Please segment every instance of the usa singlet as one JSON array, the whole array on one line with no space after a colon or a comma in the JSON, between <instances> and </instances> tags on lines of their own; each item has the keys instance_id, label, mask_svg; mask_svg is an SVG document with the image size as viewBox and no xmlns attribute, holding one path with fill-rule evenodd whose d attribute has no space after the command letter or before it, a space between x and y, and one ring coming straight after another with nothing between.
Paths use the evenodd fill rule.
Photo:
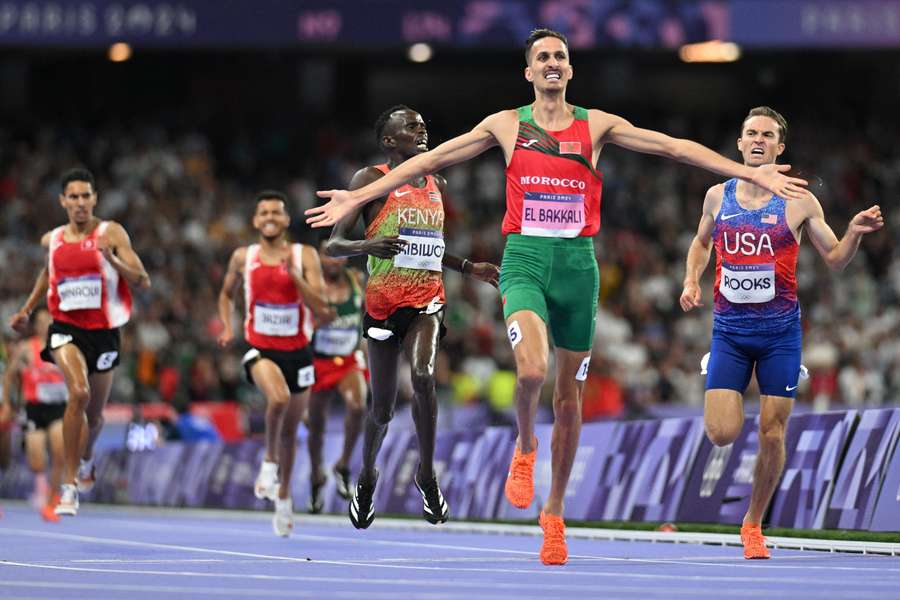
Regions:
<instances>
[{"instance_id":1,"label":"usa singlet","mask_svg":"<svg viewBox=\"0 0 900 600\"><path fill-rule=\"evenodd\" d=\"M103 220L85 239L73 242L65 242L64 235L66 226L60 226L51 232L49 248L47 301L50 313L54 321L67 323L83 329L116 329L128 322L131 313L132 297L127 282L97 248L97 238L103 235L109 224Z\"/></svg>"},{"instance_id":2,"label":"usa singlet","mask_svg":"<svg viewBox=\"0 0 900 600\"><path fill-rule=\"evenodd\" d=\"M254 348L287 351L299 349L308 345L313 334L314 324L310 309L304 303L284 263L273 265L264 264L260 258L260 244L252 244L247 248L244 277L246 315L245 320L245 338ZM292 244L293 264L302 271L302 245Z\"/></svg>"},{"instance_id":3,"label":"usa singlet","mask_svg":"<svg viewBox=\"0 0 900 600\"><path fill-rule=\"evenodd\" d=\"M370 256L368 260L369 278L365 296L366 311L376 319L385 319L398 309L404 307L422 308L435 303L443 304L445 300L442 272L442 262L445 248L443 236L444 214L442 197L433 176L426 176L426 185L420 189L407 184L390 193L382 209L366 229L365 235L367 240L378 236L397 236L408 243L403 250L392 259L382 259ZM389 171L389 167L385 164L374 166L385 174Z\"/></svg>"},{"instance_id":4,"label":"usa singlet","mask_svg":"<svg viewBox=\"0 0 900 600\"><path fill-rule=\"evenodd\" d=\"M506 193L507 205L502 227L502 234L519 233L528 236L570 238L581 236L594 236L600 229L600 203L602 188L602 174L592 165L592 148L587 109L574 107L574 122L562 131L547 131L536 125L530 105L519 108L519 130L511 160L506 169Z\"/></svg>"},{"instance_id":5,"label":"usa singlet","mask_svg":"<svg viewBox=\"0 0 900 600\"><path fill-rule=\"evenodd\" d=\"M737 179L726 181L721 209L717 215L713 236L716 253L716 273L714 291L714 328L733 333L781 331L800 320L800 310L797 295L796 268L799 245L786 220L784 199L773 195L766 206L753 210L744 209L736 200Z\"/></svg>"}]
</instances>

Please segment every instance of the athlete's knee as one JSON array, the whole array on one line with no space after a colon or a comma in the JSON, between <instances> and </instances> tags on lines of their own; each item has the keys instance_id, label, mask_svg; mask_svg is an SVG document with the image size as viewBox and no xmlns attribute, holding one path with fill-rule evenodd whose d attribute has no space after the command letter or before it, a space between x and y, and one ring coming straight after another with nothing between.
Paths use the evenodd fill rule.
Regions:
<instances>
[{"instance_id":1,"label":"athlete's knee","mask_svg":"<svg viewBox=\"0 0 900 600\"><path fill-rule=\"evenodd\" d=\"M271 393L267 398L270 409L275 410L280 412L285 410L290 399L290 393L286 390Z\"/></svg>"},{"instance_id":2,"label":"athlete's knee","mask_svg":"<svg viewBox=\"0 0 900 600\"><path fill-rule=\"evenodd\" d=\"M432 367L427 366L414 367L411 371L411 380L414 393L420 397L434 395L435 386L434 373Z\"/></svg>"},{"instance_id":3,"label":"athlete's knee","mask_svg":"<svg viewBox=\"0 0 900 600\"><path fill-rule=\"evenodd\" d=\"M90 389L86 382L84 383L73 383L68 386L68 403L78 409L82 411L86 409L90 399Z\"/></svg>"},{"instance_id":4,"label":"athlete's knee","mask_svg":"<svg viewBox=\"0 0 900 600\"><path fill-rule=\"evenodd\" d=\"M558 395L554 397L554 414L557 420L569 420L580 417L582 410L582 405L580 395L576 394L572 395Z\"/></svg>"},{"instance_id":5,"label":"athlete's knee","mask_svg":"<svg viewBox=\"0 0 900 600\"><path fill-rule=\"evenodd\" d=\"M528 389L538 389L544 384L547 373L547 363L545 359L538 359L536 360L529 360L521 361L517 366L517 371L516 380L518 386Z\"/></svg>"},{"instance_id":6,"label":"athlete's knee","mask_svg":"<svg viewBox=\"0 0 900 600\"><path fill-rule=\"evenodd\" d=\"M711 443L719 447L728 445L734 442L740 433L741 426L732 424L711 422L705 423L706 434Z\"/></svg>"},{"instance_id":7,"label":"athlete's knee","mask_svg":"<svg viewBox=\"0 0 900 600\"><path fill-rule=\"evenodd\" d=\"M775 446L783 444L786 431L785 423L775 420L766 422L761 422L758 434L761 447L766 446Z\"/></svg>"},{"instance_id":8,"label":"athlete's knee","mask_svg":"<svg viewBox=\"0 0 900 600\"><path fill-rule=\"evenodd\" d=\"M87 417L88 421L88 425L91 431L94 431L102 428L105 422L105 419L101 411L94 414L88 412Z\"/></svg>"},{"instance_id":9,"label":"athlete's knee","mask_svg":"<svg viewBox=\"0 0 900 600\"><path fill-rule=\"evenodd\" d=\"M394 411L392 407L386 404L380 405L374 402L370 413L370 417L377 426L382 427L390 423L394 415Z\"/></svg>"}]
</instances>

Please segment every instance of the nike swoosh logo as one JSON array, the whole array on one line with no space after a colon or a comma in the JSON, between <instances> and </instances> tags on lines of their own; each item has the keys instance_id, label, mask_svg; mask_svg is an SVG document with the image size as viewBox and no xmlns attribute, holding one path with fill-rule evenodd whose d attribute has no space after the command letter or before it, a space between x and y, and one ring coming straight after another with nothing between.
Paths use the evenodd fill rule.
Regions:
<instances>
[{"instance_id":1,"label":"nike swoosh logo","mask_svg":"<svg viewBox=\"0 0 900 600\"><path fill-rule=\"evenodd\" d=\"M727 215L723 215L721 218L722 221L727 220L740 215L743 213L734 213L736 214Z\"/></svg>"},{"instance_id":2,"label":"nike swoosh logo","mask_svg":"<svg viewBox=\"0 0 900 600\"><path fill-rule=\"evenodd\" d=\"M522 147L527 148L534 144L538 142L538 139L531 139L527 142L522 144Z\"/></svg>"},{"instance_id":3,"label":"nike swoosh logo","mask_svg":"<svg viewBox=\"0 0 900 600\"><path fill-rule=\"evenodd\" d=\"M798 385L794 385L796 386L786 386L785 390L789 392L790 391L792 391L798 387Z\"/></svg>"},{"instance_id":4,"label":"nike swoosh logo","mask_svg":"<svg viewBox=\"0 0 900 600\"><path fill-rule=\"evenodd\" d=\"M394 193L395 196L398 197L404 196L412 192L412 190L408 190L404 192L396 191Z\"/></svg>"}]
</instances>

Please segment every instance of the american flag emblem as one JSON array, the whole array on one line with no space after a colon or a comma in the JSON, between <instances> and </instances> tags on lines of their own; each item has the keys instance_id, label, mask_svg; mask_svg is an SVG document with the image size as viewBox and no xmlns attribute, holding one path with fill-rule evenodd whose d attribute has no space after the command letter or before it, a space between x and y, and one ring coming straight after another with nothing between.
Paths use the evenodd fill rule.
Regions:
<instances>
[{"instance_id":1,"label":"american flag emblem","mask_svg":"<svg viewBox=\"0 0 900 600\"><path fill-rule=\"evenodd\" d=\"M442 198L440 192L434 191L429 191L428 193L428 197L430 201L435 202L441 202Z\"/></svg>"},{"instance_id":2,"label":"american flag emblem","mask_svg":"<svg viewBox=\"0 0 900 600\"><path fill-rule=\"evenodd\" d=\"M777 215L767 214L762 216L761 221L762 223L767 224L773 225L777 223L778 219Z\"/></svg>"},{"instance_id":3,"label":"american flag emblem","mask_svg":"<svg viewBox=\"0 0 900 600\"><path fill-rule=\"evenodd\" d=\"M581 142L559 142L559 150L560 154L581 154Z\"/></svg>"}]
</instances>

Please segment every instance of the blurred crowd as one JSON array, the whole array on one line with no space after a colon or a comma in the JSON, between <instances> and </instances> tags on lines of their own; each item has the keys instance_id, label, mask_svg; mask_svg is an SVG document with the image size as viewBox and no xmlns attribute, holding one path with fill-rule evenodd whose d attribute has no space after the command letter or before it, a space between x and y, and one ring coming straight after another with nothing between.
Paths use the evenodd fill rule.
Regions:
<instances>
[{"instance_id":1,"label":"blurred crowd","mask_svg":"<svg viewBox=\"0 0 900 600\"><path fill-rule=\"evenodd\" d=\"M256 237L250 225L253 193L263 188L282 188L291 200L292 238L317 245L319 234L306 228L301 212L316 202L314 190L345 185L360 166L381 162L370 128L343 129L324 125L298 142L273 127L216 140L201 131L151 124L128 127L112 124L84 130L46 124L24 135L0 128L0 312L7 341L15 339L5 323L28 294L45 255L38 243L42 233L66 221L58 200L58 176L70 166L85 165L97 175L99 198L96 215L123 223L152 277L153 288L137 292L134 320L123 331L123 359L112 396L115 402L138 403L161 401L181 408L193 401L233 399L253 405L261 400L242 379L239 348L221 352L214 343L221 327L216 312L216 300L230 251ZM585 401L586 418L641 416L668 405L702 406L703 384L698 365L710 339L713 264L705 271L703 308L685 315L678 306L686 252L695 231L704 194L717 177L689 167L608 147L599 159L604 178L601 232L596 241L601 273L600 311ZM803 241L797 271L805 334L803 360L812 376L800 386L800 400L817 408L893 404L900 396L900 254L895 243L900 236L900 215L893 210L900 188L900 158L887 135L897 127L855 123L849 115L824 127L811 115L789 115L788 158L810 178L830 224L840 238L854 213L878 202L887 218L885 230L866 237L856 258L843 273L830 273L810 243ZM438 366L439 393L446 405L482 407L494 421L510 421L514 382L513 365L496 290L447 271L448 327ZM482 158L447 170L448 249L472 260L501 261L503 241L500 231L505 187L502 155L494 150ZM679 136L718 141L714 148L734 158L741 113L726 121L677 119L634 121Z\"/></svg>"}]
</instances>

